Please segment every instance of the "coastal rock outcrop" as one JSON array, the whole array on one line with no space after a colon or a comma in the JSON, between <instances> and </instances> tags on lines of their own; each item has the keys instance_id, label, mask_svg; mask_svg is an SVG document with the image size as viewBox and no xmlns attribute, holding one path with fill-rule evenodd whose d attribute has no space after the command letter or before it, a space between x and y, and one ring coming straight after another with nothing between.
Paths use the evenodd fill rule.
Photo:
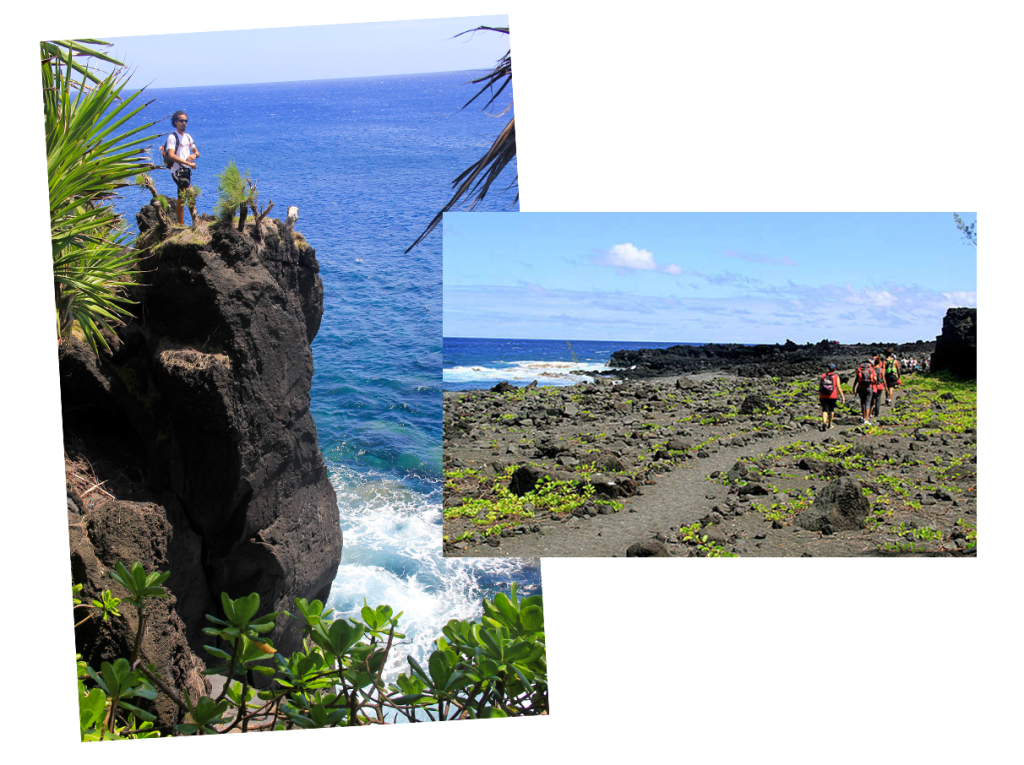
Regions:
<instances>
[{"instance_id":1,"label":"coastal rock outcrop","mask_svg":"<svg viewBox=\"0 0 1024 765\"><path fill-rule=\"evenodd\" d=\"M201 656L203 613L218 614L220 592L236 597L258 592L262 611L293 609L294 597L326 599L341 558L342 540L335 494L318 447L316 430L309 409L313 360L310 345L321 324L323 292L315 250L278 220L264 220L259 233L207 222L161 237L148 204L138 216L144 255L139 266L144 284L133 290L133 318L109 338L111 350L98 357L81 342L72 343L60 363L65 440L73 440L121 493L148 502L145 513L118 511L121 524L138 524L143 516L159 516L160 523L120 533L94 552L104 566L139 559L149 571L159 568L173 572L168 583L190 647ZM270 638L286 653L299 646L298 636L282 613ZM150 549L125 539L169 536L165 551L155 539ZM86 529L101 507L83 507Z\"/></svg>"},{"instance_id":2,"label":"coastal rock outcrop","mask_svg":"<svg viewBox=\"0 0 1024 765\"><path fill-rule=\"evenodd\" d=\"M800 345L788 340L783 344L766 344L752 345L732 344L678 345L663 349L616 350L610 357L609 366L614 368L608 373L623 378L639 378L678 375L710 371L727 371L742 377L805 377L821 373L828 363L836 363L839 368L854 368L869 355L892 348L898 356L922 357L933 350L935 343L920 341L902 344L881 342L870 344L844 344L824 339L817 343Z\"/></svg>"},{"instance_id":3,"label":"coastal rock outcrop","mask_svg":"<svg viewBox=\"0 0 1024 765\"><path fill-rule=\"evenodd\" d=\"M943 321L942 333L936 339L935 350L931 358L931 371L946 371L958 379L969 380L977 378L977 308L948 308Z\"/></svg>"}]
</instances>

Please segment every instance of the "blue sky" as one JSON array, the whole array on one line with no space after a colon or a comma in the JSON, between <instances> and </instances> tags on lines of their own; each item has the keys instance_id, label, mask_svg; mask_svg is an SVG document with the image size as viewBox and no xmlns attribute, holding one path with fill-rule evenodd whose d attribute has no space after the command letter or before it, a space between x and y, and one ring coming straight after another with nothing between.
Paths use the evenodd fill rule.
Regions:
<instances>
[{"instance_id":1,"label":"blue sky","mask_svg":"<svg viewBox=\"0 0 1024 765\"><path fill-rule=\"evenodd\" d=\"M490 68L509 48L509 36L491 32L482 32L451 39L460 33L481 26L509 27L507 15L278 28L101 38L114 44L107 52L133 69L132 85L157 88L314 80Z\"/></svg>"},{"instance_id":2,"label":"blue sky","mask_svg":"<svg viewBox=\"0 0 1024 765\"><path fill-rule=\"evenodd\" d=\"M936 213L467 213L448 213L444 220L444 332L445 336L681 342L815 342L825 337L845 342L932 340L941 330L942 317L949 306L977 306L977 249L964 241L949 212ZM974 221L975 213L960 213L965 220Z\"/></svg>"}]
</instances>

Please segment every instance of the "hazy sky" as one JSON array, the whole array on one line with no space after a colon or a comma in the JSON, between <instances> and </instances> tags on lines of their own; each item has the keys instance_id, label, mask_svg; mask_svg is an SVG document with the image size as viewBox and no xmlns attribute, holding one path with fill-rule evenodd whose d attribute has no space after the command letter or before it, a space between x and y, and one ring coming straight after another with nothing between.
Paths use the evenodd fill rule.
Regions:
<instances>
[{"instance_id":1,"label":"hazy sky","mask_svg":"<svg viewBox=\"0 0 1024 765\"><path fill-rule=\"evenodd\" d=\"M481 32L452 39L456 34L482 26L508 27L508 16L481 16L471 17L282 28L102 38L115 45L106 52L133 68L132 84L156 88L329 79L489 68L509 50L509 36L491 32Z\"/></svg>"},{"instance_id":2,"label":"hazy sky","mask_svg":"<svg viewBox=\"0 0 1024 765\"><path fill-rule=\"evenodd\" d=\"M942 317L949 306L977 306L977 250L966 243L948 212L934 213L595 213L445 214L444 227L444 332L446 336L684 342L815 342L826 337L846 342L931 340L941 331ZM974 213L961 213L970 222Z\"/></svg>"}]
</instances>

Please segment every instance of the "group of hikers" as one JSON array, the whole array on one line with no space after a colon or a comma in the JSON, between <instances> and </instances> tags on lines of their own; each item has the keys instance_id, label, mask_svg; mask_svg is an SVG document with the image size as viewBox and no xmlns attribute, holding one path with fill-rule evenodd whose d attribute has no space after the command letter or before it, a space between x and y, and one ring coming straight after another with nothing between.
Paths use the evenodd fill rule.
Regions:
<instances>
[{"instance_id":1,"label":"group of hikers","mask_svg":"<svg viewBox=\"0 0 1024 765\"><path fill-rule=\"evenodd\" d=\"M916 357L905 357L900 360L901 369L909 373L917 372L922 370L926 372L929 370L929 358L925 357L920 363Z\"/></svg>"},{"instance_id":2,"label":"group of hikers","mask_svg":"<svg viewBox=\"0 0 1024 765\"><path fill-rule=\"evenodd\" d=\"M892 405L896 390L902 383L903 366L890 348L885 354L877 353L863 361L857 368L852 379L851 394L856 394L860 399L862 418L862 425L870 425L870 416L879 417L883 397L886 405ZM819 379L819 399L821 407L821 432L835 427L833 422L837 402L845 403L845 398L836 364L830 363L826 372L822 373Z\"/></svg>"}]
</instances>

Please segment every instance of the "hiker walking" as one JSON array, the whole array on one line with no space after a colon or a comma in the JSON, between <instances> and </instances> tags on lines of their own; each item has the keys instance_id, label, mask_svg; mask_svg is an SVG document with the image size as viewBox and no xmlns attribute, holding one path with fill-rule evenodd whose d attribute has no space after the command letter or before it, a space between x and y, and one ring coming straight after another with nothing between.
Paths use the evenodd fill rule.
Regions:
<instances>
[{"instance_id":1,"label":"hiker walking","mask_svg":"<svg viewBox=\"0 0 1024 765\"><path fill-rule=\"evenodd\" d=\"M172 115L171 122L175 129L168 137L162 150L165 158L165 165L170 162L171 175L178 188L177 211L177 221L179 225L184 225L184 201L181 194L191 186L191 171L197 167L194 160L201 156L191 136L185 131L188 123L188 117L185 112L179 110Z\"/></svg>"},{"instance_id":2,"label":"hiker walking","mask_svg":"<svg viewBox=\"0 0 1024 765\"><path fill-rule=\"evenodd\" d=\"M893 350L889 348L885 362L885 381L888 394L886 400L886 404L891 406L893 401L896 387L901 384L901 374L902 370L900 362L895 355Z\"/></svg>"},{"instance_id":3,"label":"hiker walking","mask_svg":"<svg viewBox=\"0 0 1024 765\"><path fill-rule=\"evenodd\" d=\"M822 419L821 431L825 431L833 427L834 414L837 400L841 398L845 405L845 395L842 390L839 376L836 370L836 364L830 363L826 372L821 375L819 382L819 398L822 411L821 415Z\"/></svg>"},{"instance_id":4,"label":"hiker walking","mask_svg":"<svg viewBox=\"0 0 1024 765\"><path fill-rule=\"evenodd\" d=\"M873 387L876 383L876 375L872 360L869 358L860 364L855 373L852 385L852 392L858 395L861 403L862 417L862 425L869 425L869 417L872 406L873 392Z\"/></svg>"},{"instance_id":5,"label":"hiker walking","mask_svg":"<svg viewBox=\"0 0 1024 765\"><path fill-rule=\"evenodd\" d=\"M873 363L875 374L875 383L873 386L873 391L872 406L873 414L876 418L880 417L880 406L883 396L888 399L889 393L885 379L884 370L884 365L880 351L873 358Z\"/></svg>"}]
</instances>

